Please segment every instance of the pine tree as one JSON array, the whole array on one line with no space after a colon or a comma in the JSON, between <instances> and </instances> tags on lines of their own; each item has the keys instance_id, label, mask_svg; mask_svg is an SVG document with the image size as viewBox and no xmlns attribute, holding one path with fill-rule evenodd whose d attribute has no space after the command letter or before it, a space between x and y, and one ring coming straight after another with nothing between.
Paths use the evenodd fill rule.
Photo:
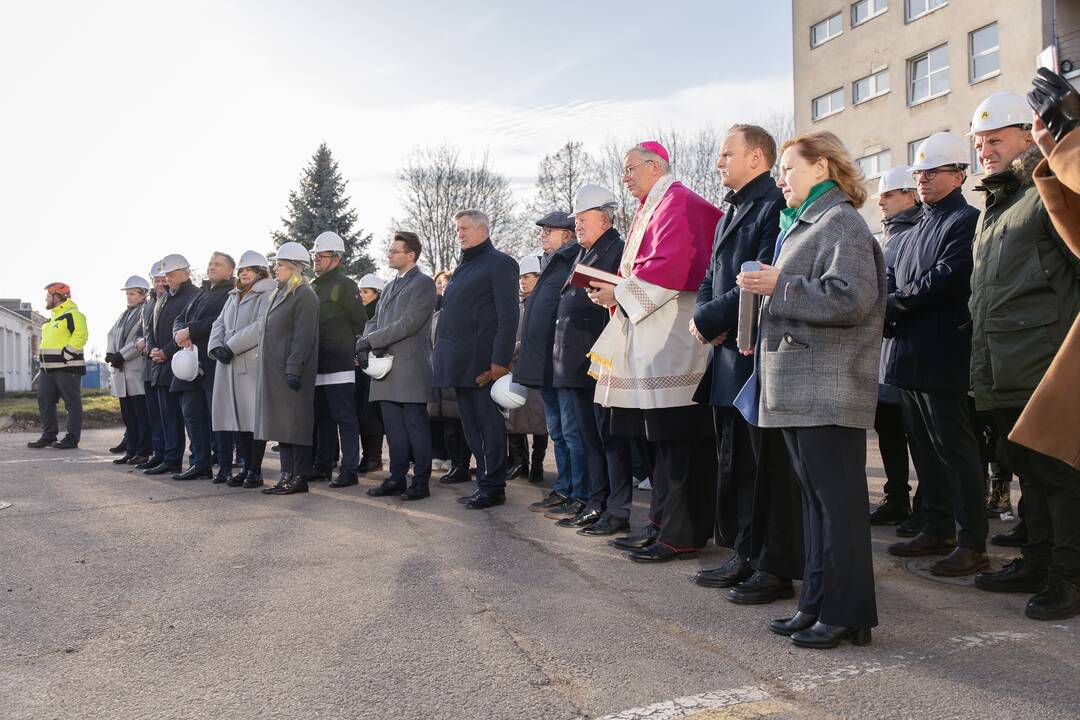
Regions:
<instances>
[{"instance_id":1,"label":"pine tree","mask_svg":"<svg viewBox=\"0 0 1080 720\"><path fill-rule=\"evenodd\" d=\"M295 241L311 249L317 236L324 231L334 231L344 240L345 252L341 266L346 275L356 278L374 271L376 265L366 251L372 239L371 233L365 233L362 229L352 230L357 218L356 211L349 208L350 198L345 195L347 181L342 178L338 165L324 141L316 150L309 164L301 174L299 191L290 191L288 218L281 218L284 229L271 233L276 247L288 241Z\"/></svg>"}]
</instances>

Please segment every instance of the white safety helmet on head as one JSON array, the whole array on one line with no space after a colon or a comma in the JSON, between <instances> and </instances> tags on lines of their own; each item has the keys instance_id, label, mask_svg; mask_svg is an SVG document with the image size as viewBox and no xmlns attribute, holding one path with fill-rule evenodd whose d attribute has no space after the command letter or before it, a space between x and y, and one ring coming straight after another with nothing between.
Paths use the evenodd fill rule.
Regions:
<instances>
[{"instance_id":1,"label":"white safety helmet on head","mask_svg":"<svg viewBox=\"0 0 1080 720\"><path fill-rule=\"evenodd\" d=\"M618 202L612 191L602 186L594 184L588 184L580 187L574 197L573 212L568 216L573 219L576 214L589 210L608 207L613 208L618 206Z\"/></svg>"},{"instance_id":2,"label":"white safety helmet on head","mask_svg":"<svg viewBox=\"0 0 1080 720\"><path fill-rule=\"evenodd\" d=\"M970 163L970 148L968 142L956 136L946 132L940 132L931 135L918 146L915 155L915 161L912 167L913 171L929 170L946 166L959 166L966 169Z\"/></svg>"},{"instance_id":3,"label":"white safety helmet on head","mask_svg":"<svg viewBox=\"0 0 1080 720\"><path fill-rule=\"evenodd\" d=\"M1032 110L1023 96L1007 92L998 92L990 95L977 107L972 117L970 134L992 131L1011 126L1021 126L1026 129L1030 128L1032 121Z\"/></svg>"},{"instance_id":4,"label":"white safety helmet on head","mask_svg":"<svg viewBox=\"0 0 1080 720\"><path fill-rule=\"evenodd\" d=\"M389 373L392 368L393 362L393 356L388 355L379 357L373 356L368 357L367 365L364 369L363 372L375 380L381 380Z\"/></svg>"},{"instance_id":5,"label":"white safety helmet on head","mask_svg":"<svg viewBox=\"0 0 1080 720\"><path fill-rule=\"evenodd\" d=\"M343 240L337 233L330 231L324 231L317 236L312 249L311 253L330 252L344 254L345 248Z\"/></svg>"},{"instance_id":6,"label":"white safety helmet on head","mask_svg":"<svg viewBox=\"0 0 1080 720\"><path fill-rule=\"evenodd\" d=\"M199 365L198 352L193 344L191 347L183 348L174 354L170 363L172 372L177 379L190 382L195 380L198 376L201 370Z\"/></svg>"},{"instance_id":7,"label":"white safety helmet on head","mask_svg":"<svg viewBox=\"0 0 1080 720\"><path fill-rule=\"evenodd\" d=\"M915 191L917 188L917 183L915 179L910 166L903 165L892 167L881 176L879 180L879 185L878 196L894 190L904 190Z\"/></svg>"},{"instance_id":8,"label":"white safety helmet on head","mask_svg":"<svg viewBox=\"0 0 1080 720\"><path fill-rule=\"evenodd\" d=\"M527 398L528 388L513 381L512 374L507 374L496 380L493 384L490 393L492 398L499 406L508 410L516 409L525 405Z\"/></svg>"},{"instance_id":9,"label":"white safety helmet on head","mask_svg":"<svg viewBox=\"0 0 1080 720\"><path fill-rule=\"evenodd\" d=\"M361 289L371 289L381 293L385 286L385 281L375 274L370 273L363 276L358 286Z\"/></svg>"},{"instance_id":10,"label":"white safety helmet on head","mask_svg":"<svg viewBox=\"0 0 1080 720\"><path fill-rule=\"evenodd\" d=\"M190 264L184 256L173 253L165 256L161 262L161 269L163 273L190 268Z\"/></svg>"},{"instance_id":11,"label":"white safety helmet on head","mask_svg":"<svg viewBox=\"0 0 1080 720\"><path fill-rule=\"evenodd\" d=\"M300 243L291 241L282 244L278 249L276 256L277 260L286 260L296 262L305 265L310 265L311 261L310 255L307 249Z\"/></svg>"},{"instance_id":12,"label":"white safety helmet on head","mask_svg":"<svg viewBox=\"0 0 1080 720\"><path fill-rule=\"evenodd\" d=\"M150 276L152 279L163 278L165 277L165 272L162 268L162 261L160 260L153 264L150 272Z\"/></svg>"},{"instance_id":13,"label":"white safety helmet on head","mask_svg":"<svg viewBox=\"0 0 1080 720\"><path fill-rule=\"evenodd\" d=\"M122 290L135 289L139 289L145 291L149 291L150 285L145 278L135 275L131 275L126 281Z\"/></svg>"},{"instance_id":14,"label":"white safety helmet on head","mask_svg":"<svg viewBox=\"0 0 1080 720\"><path fill-rule=\"evenodd\" d=\"M541 271L541 264L539 256L534 255L530 255L523 258L519 263L519 275L534 274L538 275Z\"/></svg>"},{"instance_id":15,"label":"white safety helmet on head","mask_svg":"<svg viewBox=\"0 0 1080 720\"><path fill-rule=\"evenodd\" d=\"M256 251L249 250L244 252L240 258L237 267L238 269L249 268L258 268L267 269L269 266L269 262L266 256Z\"/></svg>"}]
</instances>

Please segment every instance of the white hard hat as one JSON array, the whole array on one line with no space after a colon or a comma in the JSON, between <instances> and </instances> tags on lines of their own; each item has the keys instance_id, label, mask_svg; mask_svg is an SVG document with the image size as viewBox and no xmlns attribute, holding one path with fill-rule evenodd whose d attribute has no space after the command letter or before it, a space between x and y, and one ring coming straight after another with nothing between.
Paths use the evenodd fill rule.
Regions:
<instances>
[{"instance_id":1,"label":"white hard hat","mask_svg":"<svg viewBox=\"0 0 1080 720\"><path fill-rule=\"evenodd\" d=\"M164 257L161 262L161 269L163 273L171 272L176 270L189 269L190 265L186 258L179 254L169 254Z\"/></svg>"},{"instance_id":2,"label":"white hard hat","mask_svg":"<svg viewBox=\"0 0 1080 720\"><path fill-rule=\"evenodd\" d=\"M915 160L912 169L917 171L926 170L952 165L961 166L965 168L970 164L970 148L968 142L954 135L944 132L940 132L931 135L919 145L916 151Z\"/></svg>"},{"instance_id":3,"label":"white hard hat","mask_svg":"<svg viewBox=\"0 0 1080 720\"><path fill-rule=\"evenodd\" d=\"M190 347L181 349L172 356L171 363L171 369L175 377L182 381L193 381L198 377L200 370L198 358L198 353L194 345Z\"/></svg>"},{"instance_id":4,"label":"white hard hat","mask_svg":"<svg viewBox=\"0 0 1080 720\"><path fill-rule=\"evenodd\" d=\"M276 258L280 260L287 260L300 263L308 266L311 262L310 254L307 249L300 243L291 241L282 244L277 251Z\"/></svg>"},{"instance_id":5,"label":"white hard hat","mask_svg":"<svg viewBox=\"0 0 1080 720\"><path fill-rule=\"evenodd\" d=\"M538 274L541 272L541 266L540 257L535 255L530 255L523 258L519 263L519 275L523 275L531 273Z\"/></svg>"},{"instance_id":6,"label":"white hard hat","mask_svg":"<svg viewBox=\"0 0 1080 720\"><path fill-rule=\"evenodd\" d=\"M381 293L385 286L385 281L375 274L368 273L362 277L358 287L361 289L372 289Z\"/></svg>"},{"instance_id":7,"label":"white hard hat","mask_svg":"<svg viewBox=\"0 0 1080 720\"><path fill-rule=\"evenodd\" d=\"M493 384L490 393L493 400L500 406L508 410L516 409L525 405L527 398L528 388L513 381L512 375L508 374L496 380Z\"/></svg>"},{"instance_id":8,"label":"white hard hat","mask_svg":"<svg viewBox=\"0 0 1080 720\"><path fill-rule=\"evenodd\" d=\"M122 290L133 289L140 289L145 291L149 291L150 285L146 279L140 276L134 275L128 278Z\"/></svg>"},{"instance_id":9,"label":"white hard hat","mask_svg":"<svg viewBox=\"0 0 1080 720\"><path fill-rule=\"evenodd\" d=\"M568 217L572 218L577 214L587 210L608 207L617 207L618 202L613 192L602 186L594 184L588 184L580 187L574 197L573 212Z\"/></svg>"},{"instance_id":10,"label":"white hard hat","mask_svg":"<svg viewBox=\"0 0 1080 720\"><path fill-rule=\"evenodd\" d=\"M151 278L155 279L159 278L163 278L165 276L165 272L162 268L162 261L158 260L152 266L150 273Z\"/></svg>"},{"instance_id":11,"label":"white hard hat","mask_svg":"<svg viewBox=\"0 0 1080 720\"><path fill-rule=\"evenodd\" d=\"M337 233L330 231L326 231L321 233L317 236L312 249L312 253L327 252L334 252L344 254L345 250L343 239Z\"/></svg>"},{"instance_id":12,"label":"white hard hat","mask_svg":"<svg viewBox=\"0 0 1080 720\"><path fill-rule=\"evenodd\" d=\"M879 180L879 185L878 196L894 190L917 190L917 183L914 177L910 166L902 165L892 167L883 174Z\"/></svg>"},{"instance_id":13,"label":"white hard hat","mask_svg":"<svg viewBox=\"0 0 1080 720\"><path fill-rule=\"evenodd\" d=\"M367 375L376 380L381 380L391 371L393 363L393 356L386 355L381 357L369 356L367 364L363 371Z\"/></svg>"},{"instance_id":14,"label":"white hard hat","mask_svg":"<svg viewBox=\"0 0 1080 720\"><path fill-rule=\"evenodd\" d=\"M977 107L972 117L970 134L990 131L1012 126L1025 126L1030 127L1032 123L1032 110L1023 96L1007 92L998 92L990 95Z\"/></svg>"},{"instance_id":15,"label":"white hard hat","mask_svg":"<svg viewBox=\"0 0 1080 720\"><path fill-rule=\"evenodd\" d=\"M265 269L269 267L269 262L266 256L256 251L249 250L244 252L241 256L237 265L238 269L259 267Z\"/></svg>"}]
</instances>

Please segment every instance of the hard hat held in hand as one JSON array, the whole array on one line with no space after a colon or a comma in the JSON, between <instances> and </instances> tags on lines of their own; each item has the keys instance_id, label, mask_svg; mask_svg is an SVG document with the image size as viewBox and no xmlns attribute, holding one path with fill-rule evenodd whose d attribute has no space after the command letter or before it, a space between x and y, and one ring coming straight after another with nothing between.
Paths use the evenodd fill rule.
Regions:
<instances>
[{"instance_id":1,"label":"hard hat held in hand","mask_svg":"<svg viewBox=\"0 0 1080 720\"><path fill-rule=\"evenodd\" d=\"M894 190L917 190L917 184L911 166L893 166L880 177L879 182L878 196Z\"/></svg>"},{"instance_id":2,"label":"hard hat held in hand","mask_svg":"<svg viewBox=\"0 0 1080 720\"><path fill-rule=\"evenodd\" d=\"M959 166L965 168L970 164L970 148L968 142L954 135L944 132L939 132L930 136L918 146L915 156L915 162L912 169L916 171L933 169L946 166Z\"/></svg>"},{"instance_id":3,"label":"hard hat held in hand","mask_svg":"<svg viewBox=\"0 0 1080 720\"><path fill-rule=\"evenodd\" d=\"M393 362L393 356L387 356L378 357L374 356L369 356L367 364L363 371L367 375L376 380L381 380L389 373L392 368Z\"/></svg>"},{"instance_id":4,"label":"hard hat held in hand","mask_svg":"<svg viewBox=\"0 0 1080 720\"><path fill-rule=\"evenodd\" d=\"M1017 94L1006 92L998 92L992 94L977 107L972 117L970 134L992 131L1011 126L1022 126L1029 129L1032 123L1032 112L1025 98Z\"/></svg>"},{"instance_id":5,"label":"hard hat held in hand","mask_svg":"<svg viewBox=\"0 0 1080 720\"><path fill-rule=\"evenodd\" d=\"M345 248L343 240L337 233L330 231L325 231L317 236L312 249L312 253L329 252L334 252L344 254Z\"/></svg>"},{"instance_id":6,"label":"hard hat held in hand","mask_svg":"<svg viewBox=\"0 0 1080 720\"><path fill-rule=\"evenodd\" d=\"M277 250L276 257L279 260L286 260L300 263L306 266L311 264L310 254L302 244L290 241L282 244Z\"/></svg>"},{"instance_id":7,"label":"hard hat held in hand","mask_svg":"<svg viewBox=\"0 0 1080 720\"><path fill-rule=\"evenodd\" d=\"M526 404L528 388L513 381L512 375L508 374L496 380L493 384L490 393L493 400L500 406L508 410L517 409Z\"/></svg>"},{"instance_id":8,"label":"hard hat held in hand","mask_svg":"<svg viewBox=\"0 0 1080 720\"><path fill-rule=\"evenodd\" d=\"M198 358L198 353L194 345L188 348L182 348L172 357L171 364L171 368L174 375L178 380L190 382L196 380L200 372L200 368Z\"/></svg>"}]
</instances>

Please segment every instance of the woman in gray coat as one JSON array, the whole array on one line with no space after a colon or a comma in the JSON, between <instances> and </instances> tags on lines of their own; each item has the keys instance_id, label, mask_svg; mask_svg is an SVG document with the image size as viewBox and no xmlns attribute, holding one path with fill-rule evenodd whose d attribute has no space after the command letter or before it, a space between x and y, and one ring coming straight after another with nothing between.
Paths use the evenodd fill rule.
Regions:
<instances>
[{"instance_id":1,"label":"woman in gray coat","mask_svg":"<svg viewBox=\"0 0 1080 720\"><path fill-rule=\"evenodd\" d=\"M841 141L830 132L801 135L784 143L778 183L789 206L782 213L775 267L740 274L737 281L742 290L763 296L754 374L736 400L736 406L757 426L781 428L800 484L804 521L805 570L798 612L792 617L771 622L770 629L803 647L832 648L846 638L855 644L868 644L877 621L866 482L866 429L872 426L876 408L878 369L885 297L885 271L881 249L856 209L866 200L861 175Z\"/></svg>"},{"instance_id":2,"label":"woman in gray coat","mask_svg":"<svg viewBox=\"0 0 1080 720\"><path fill-rule=\"evenodd\" d=\"M119 399L122 417L125 427L124 455L114 460L114 464L140 464L147 461L152 451L149 416L144 397L144 365L137 342L141 335L142 308L149 290L149 283L142 277L130 276L123 288L126 294L127 307L108 333L105 360L111 367L111 380L112 394Z\"/></svg>"},{"instance_id":3,"label":"woman in gray coat","mask_svg":"<svg viewBox=\"0 0 1080 720\"><path fill-rule=\"evenodd\" d=\"M311 262L307 251L300 243L286 242L278 250L274 272L277 287L271 292L261 324L263 330L257 352L259 367L255 438L262 440L276 440L279 444L281 475L277 484L262 491L268 494L291 494L309 491L305 477L312 473L312 442L314 426L314 398L317 363L319 299L302 274Z\"/></svg>"},{"instance_id":4,"label":"woman in gray coat","mask_svg":"<svg viewBox=\"0 0 1080 720\"><path fill-rule=\"evenodd\" d=\"M223 461L214 483L225 482L231 487L257 488L262 486L261 467L266 442L255 440L258 363L257 350L262 332L261 320L276 284L269 276L268 259L258 252L248 251L241 255L235 288L231 291L222 312L213 324L208 345L208 354L217 361L212 400L212 424L218 444L218 452ZM238 456L243 465L237 474L230 477L228 464L234 445L238 448Z\"/></svg>"}]
</instances>

